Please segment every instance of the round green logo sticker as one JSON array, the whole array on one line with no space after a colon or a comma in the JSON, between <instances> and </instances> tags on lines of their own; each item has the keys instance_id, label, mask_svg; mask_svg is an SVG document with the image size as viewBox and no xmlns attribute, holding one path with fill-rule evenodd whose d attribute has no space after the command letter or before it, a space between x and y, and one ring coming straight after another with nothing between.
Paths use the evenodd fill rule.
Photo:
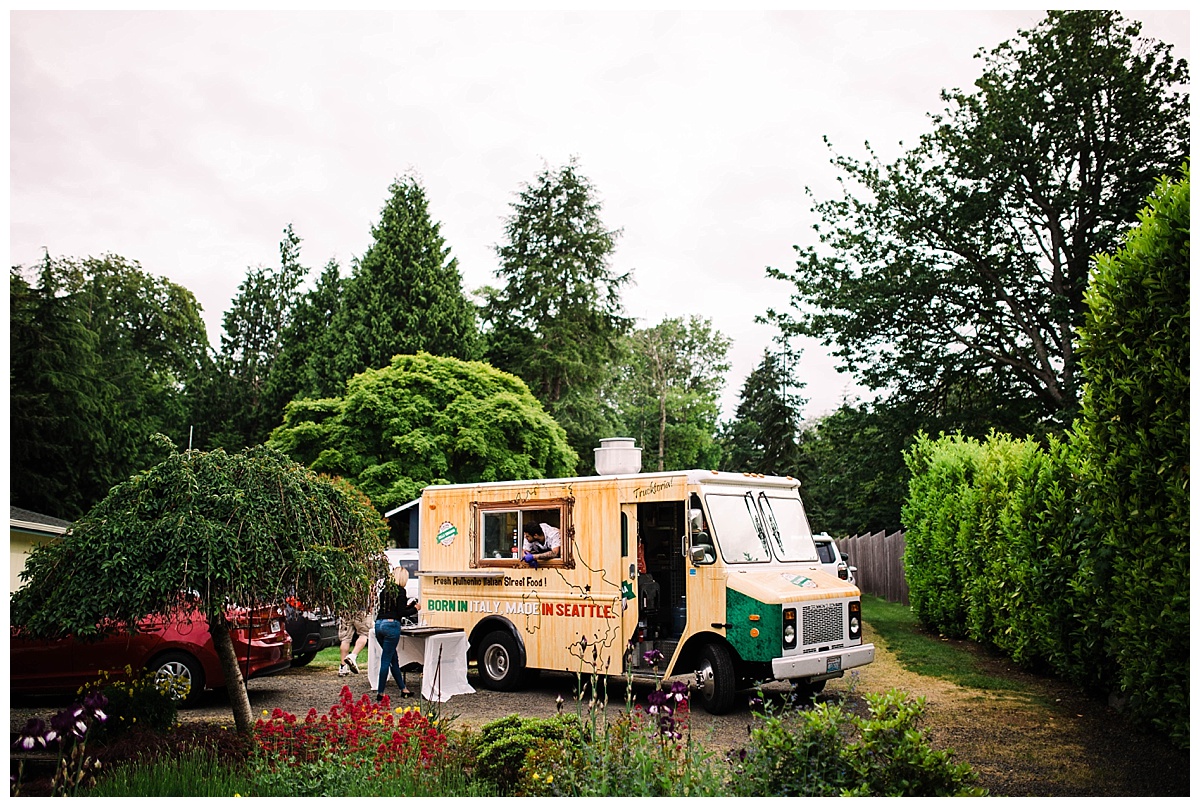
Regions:
<instances>
[{"instance_id":1,"label":"round green logo sticker","mask_svg":"<svg viewBox=\"0 0 1200 807\"><path fill-rule=\"evenodd\" d=\"M447 521L442 523L439 527L436 540L440 545L448 545L452 544L454 539L458 534L458 530L454 525Z\"/></svg>"}]
</instances>

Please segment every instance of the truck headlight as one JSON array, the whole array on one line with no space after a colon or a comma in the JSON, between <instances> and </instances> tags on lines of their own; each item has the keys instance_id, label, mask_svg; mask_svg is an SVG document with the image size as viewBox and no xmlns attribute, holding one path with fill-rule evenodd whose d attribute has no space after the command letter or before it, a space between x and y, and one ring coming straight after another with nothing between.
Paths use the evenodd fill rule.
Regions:
<instances>
[{"instance_id":1,"label":"truck headlight","mask_svg":"<svg viewBox=\"0 0 1200 807\"><path fill-rule=\"evenodd\" d=\"M796 639L797 633L796 624L797 612L795 608L785 608L783 611L783 625L782 630L783 648L790 649L796 647Z\"/></svg>"},{"instance_id":2,"label":"truck headlight","mask_svg":"<svg viewBox=\"0 0 1200 807\"><path fill-rule=\"evenodd\" d=\"M849 639L860 639L862 631L861 601L856 600L849 603L849 617L848 621L849 635Z\"/></svg>"}]
</instances>

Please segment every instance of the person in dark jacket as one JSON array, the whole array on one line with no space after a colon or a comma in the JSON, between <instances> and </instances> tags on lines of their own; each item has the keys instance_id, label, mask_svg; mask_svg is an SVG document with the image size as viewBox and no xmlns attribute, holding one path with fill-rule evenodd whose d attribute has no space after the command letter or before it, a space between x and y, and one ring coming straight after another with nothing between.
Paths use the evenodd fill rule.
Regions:
<instances>
[{"instance_id":1,"label":"person in dark jacket","mask_svg":"<svg viewBox=\"0 0 1200 807\"><path fill-rule=\"evenodd\" d=\"M381 649L379 676L376 701L382 700L390 670L401 690L401 697L411 697L397 659L397 649L401 634L401 620L415 616L420 608L419 601L408 601L405 585L408 580L408 571L398 566L386 580L380 592L375 624L375 635Z\"/></svg>"}]
</instances>

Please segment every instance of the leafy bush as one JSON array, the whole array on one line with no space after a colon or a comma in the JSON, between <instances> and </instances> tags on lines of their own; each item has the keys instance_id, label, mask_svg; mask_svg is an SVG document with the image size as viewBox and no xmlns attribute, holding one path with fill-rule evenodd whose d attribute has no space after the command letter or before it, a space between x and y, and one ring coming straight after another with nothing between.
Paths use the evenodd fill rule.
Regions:
<instances>
[{"instance_id":1,"label":"leafy bush","mask_svg":"<svg viewBox=\"0 0 1200 807\"><path fill-rule=\"evenodd\" d=\"M107 700L108 720L98 727L98 737L114 737L135 728L164 731L175 725L177 721L177 697L185 697L187 692L177 692L178 682L172 678L157 682L155 672L148 672L139 677L133 677L132 669L126 665L123 678L107 671L101 672L101 678L86 688L101 692Z\"/></svg>"},{"instance_id":2,"label":"leafy bush","mask_svg":"<svg viewBox=\"0 0 1200 807\"><path fill-rule=\"evenodd\" d=\"M1079 355L1086 383L1077 435L1087 456L1088 504L1102 532L1098 554L1112 566L1099 570L1107 597L1108 651L1119 669L1118 688L1128 695L1131 712L1170 732L1175 741L1186 744L1189 731L1189 578L1190 278L1190 167L1185 164L1180 182L1162 181L1118 254L1098 256L1085 297L1088 308L1079 336Z\"/></svg>"},{"instance_id":3,"label":"leafy bush","mask_svg":"<svg viewBox=\"0 0 1200 807\"><path fill-rule=\"evenodd\" d=\"M578 715L562 714L549 718L524 718L513 714L486 724L475 739L476 776L494 785L501 794L509 794L518 788L527 754L548 742L564 752L579 745L582 739L581 724Z\"/></svg>"},{"instance_id":4,"label":"leafy bush","mask_svg":"<svg viewBox=\"0 0 1200 807\"><path fill-rule=\"evenodd\" d=\"M564 429L552 419L521 379L485 364L420 353L395 356L386 367L367 370L348 380L344 396L317 400L295 400L285 409L284 424L274 430L268 443L318 472L346 478L362 490L381 511L418 497L424 485L442 482L466 482L570 476L578 459L568 444Z\"/></svg>"},{"instance_id":5,"label":"leafy bush","mask_svg":"<svg viewBox=\"0 0 1200 807\"><path fill-rule=\"evenodd\" d=\"M758 716L758 725L751 730L749 747L729 757L734 768L728 794L749 797L784 796L920 796L987 795L975 786L977 776L968 765L952 762L953 751L934 751L919 723L924 711L924 699L908 700L906 694L893 690L886 694L866 694L870 717L861 718L836 705L821 703L810 710Z\"/></svg>"},{"instance_id":6,"label":"leafy bush","mask_svg":"<svg viewBox=\"0 0 1200 807\"><path fill-rule=\"evenodd\" d=\"M1190 649L1189 346L1190 175L1186 165L1181 183L1163 182L1117 257L1099 256L1087 295L1089 308L1078 349L1086 383L1081 417L1065 440L1049 438L1044 445L994 434L983 442L955 437L919 438L905 457L913 476L903 516L907 528L905 563L914 613L928 628L993 644L1024 665L1044 665L1086 688L1115 690L1127 697L1131 716L1165 730L1177 745L1188 746Z\"/></svg>"},{"instance_id":7,"label":"leafy bush","mask_svg":"<svg viewBox=\"0 0 1200 807\"><path fill-rule=\"evenodd\" d=\"M678 682L667 688L661 686L648 695L646 708L628 703L623 713L611 719L596 701L582 725L581 742L566 746L544 740L538 741L526 756L520 780L521 793L533 796L605 797L724 796L725 770L713 754L695 743L688 725L690 714L686 684Z\"/></svg>"}]
</instances>

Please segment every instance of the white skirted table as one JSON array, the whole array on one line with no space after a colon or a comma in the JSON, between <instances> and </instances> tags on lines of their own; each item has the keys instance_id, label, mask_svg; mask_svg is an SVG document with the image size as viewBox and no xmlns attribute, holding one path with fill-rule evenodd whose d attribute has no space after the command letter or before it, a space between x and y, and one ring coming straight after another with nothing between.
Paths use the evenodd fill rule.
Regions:
<instances>
[{"instance_id":1,"label":"white skirted table","mask_svg":"<svg viewBox=\"0 0 1200 807\"><path fill-rule=\"evenodd\" d=\"M467 640L463 629L416 625L403 627L397 650L399 664L402 669L411 664L422 665L421 697L431 701L445 702L455 695L472 694L476 691L467 683ZM381 649L372 626L368 638L368 675L372 690L377 692L381 662Z\"/></svg>"}]
</instances>

